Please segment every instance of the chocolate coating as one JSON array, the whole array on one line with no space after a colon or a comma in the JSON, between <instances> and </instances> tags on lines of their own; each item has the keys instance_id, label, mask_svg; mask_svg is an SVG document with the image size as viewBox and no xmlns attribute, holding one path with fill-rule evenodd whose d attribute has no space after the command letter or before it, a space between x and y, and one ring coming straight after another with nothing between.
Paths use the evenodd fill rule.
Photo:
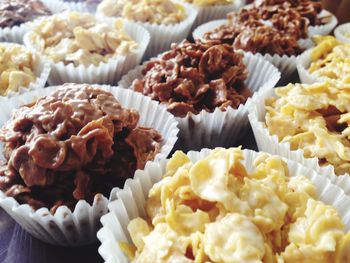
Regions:
<instances>
[{"instance_id":1,"label":"chocolate coating","mask_svg":"<svg viewBox=\"0 0 350 263\"><path fill-rule=\"evenodd\" d=\"M142 169L148 160L153 160L155 156L160 150L161 135L153 129L138 127L139 115L136 111L123 108L111 93L86 85L65 84L50 95L39 99L32 105L22 107L15 111L12 117L0 130L0 139L4 144L4 155L7 162L0 168L0 189L21 203L27 203L36 209L43 207L49 207L53 213L59 205L66 205L73 208L77 201L82 199L92 203L94 196L98 193L108 196L112 188L116 186L122 187L126 179L132 177L136 169Z\"/></svg>"}]
</instances>

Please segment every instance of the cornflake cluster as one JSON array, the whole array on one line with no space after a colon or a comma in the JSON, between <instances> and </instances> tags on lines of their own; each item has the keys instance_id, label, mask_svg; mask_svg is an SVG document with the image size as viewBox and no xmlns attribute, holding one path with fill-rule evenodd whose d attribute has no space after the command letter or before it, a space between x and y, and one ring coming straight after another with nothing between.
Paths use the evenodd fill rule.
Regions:
<instances>
[{"instance_id":1,"label":"cornflake cluster","mask_svg":"<svg viewBox=\"0 0 350 263\"><path fill-rule=\"evenodd\" d=\"M266 105L266 125L271 135L276 135L281 142L289 142L292 150L302 149L306 158L317 157L321 166L330 164L334 166L336 174L341 175L345 173L350 173L350 105L349 84L333 83L324 82L310 85L302 84L290 84L286 87L278 88L275 91L278 97L267 100Z\"/></svg>"},{"instance_id":2,"label":"cornflake cluster","mask_svg":"<svg viewBox=\"0 0 350 263\"><path fill-rule=\"evenodd\" d=\"M1 59L0 64L0 95L5 96L12 91L16 92L22 87L26 88L33 82L36 80L35 69L39 62L39 57L24 47L18 44L12 43L0 43L0 55Z\"/></svg>"},{"instance_id":3,"label":"cornflake cluster","mask_svg":"<svg viewBox=\"0 0 350 263\"><path fill-rule=\"evenodd\" d=\"M3 28L9 27L18 26L26 22L31 21L41 16L47 16L52 14L50 10L39 0L0 0L0 27Z\"/></svg>"},{"instance_id":4,"label":"cornflake cluster","mask_svg":"<svg viewBox=\"0 0 350 263\"><path fill-rule=\"evenodd\" d=\"M43 19L33 27L32 31L28 35L29 40L35 48L56 63L61 62L65 64L74 63L75 66L82 65L88 66L92 64L97 65L101 62L106 62L111 58L118 56L124 56L137 50L138 44L124 31L122 22L118 20L102 21L98 20L94 15L86 13L71 12L69 13L54 15Z\"/></svg>"},{"instance_id":5,"label":"cornflake cluster","mask_svg":"<svg viewBox=\"0 0 350 263\"><path fill-rule=\"evenodd\" d=\"M307 71L318 77L320 77L326 80L339 82L350 83L350 44L346 43L342 43L332 36L315 36L314 41L316 44L311 53L311 64Z\"/></svg>"},{"instance_id":6,"label":"cornflake cluster","mask_svg":"<svg viewBox=\"0 0 350 263\"><path fill-rule=\"evenodd\" d=\"M190 3L196 6L204 7L209 6L226 5L232 4L236 1L234 0L182 0L188 3Z\"/></svg>"},{"instance_id":7,"label":"cornflake cluster","mask_svg":"<svg viewBox=\"0 0 350 263\"><path fill-rule=\"evenodd\" d=\"M146 205L147 220L137 218L130 221L128 227L134 246L120 243L121 248L131 258L133 263L174 262L192 263L215 262L270 262L294 263L299 262L344 262L347 256L350 243L350 234L345 233L345 228L340 217L335 209L317 200L316 188L307 178L301 175L290 177L288 167L284 161L277 157L261 154L255 159L252 171L248 172L243 164L244 157L241 149L216 149L207 157L193 164L183 152L176 152L168 163L162 180L154 185L150 191Z\"/></svg>"},{"instance_id":8,"label":"cornflake cluster","mask_svg":"<svg viewBox=\"0 0 350 263\"><path fill-rule=\"evenodd\" d=\"M4 156L7 162L0 167L0 189L5 192L7 196L13 197L20 203L25 203L30 205L35 209L46 207L50 209L53 214L60 205L66 205L72 210L79 199L92 203L95 194L100 193L107 197L112 188L117 186L122 187L126 179L132 177L136 169L143 169L146 162L153 159L160 149L161 136L156 130L137 126L139 115L136 111L123 108L111 93L87 85L65 84L50 95L39 99L34 105L24 106L15 111L12 117L0 130L0 139L4 144Z\"/></svg>"},{"instance_id":9,"label":"cornflake cluster","mask_svg":"<svg viewBox=\"0 0 350 263\"><path fill-rule=\"evenodd\" d=\"M320 1L301 0L291 1L271 1L267 0L265 1L256 1L252 6L244 8L238 12L228 14L228 18L227 23L205 34L203 39L212 40L218 40L232 45L237 49L241 49L248 52L275 55L273 54L291 56L303 53L303 48L299 45L298 40L308 38L308 27L312 25L319 25L324 22L318 16L322 9Z\"/></svg>"},{"instance_id":10,"label":"cornflake cluster","mask_svg":"<svg viewBox=\"0 0 350 263\"><path fill-rule=\"evenodd\" d=\"M186 40L179 44L173 44L170 51L163 53L159 57L144 64L143 74L142 78L133 81L133 89L144 94L167 105L168 111L178 117L184 117L189 113L198 114L202 109L212 113L216 108L224 111L229 107L235 108L244 103L251 94L250 90L244 84L248 74L245 64L243 62L243 55L233 50L232 46L213 42L202 43L202 42L191 43Z\"/></svg>"},{"instance_id":11,"label":"cornflake cluster","mask_svg":"<svg viewBox=\"0 0 350 263\"><path fill-rule=\"evenodd\" d=\"M186 19L187 16L186 11L184 6L171 0L103 0L97 8L98 12L106 16L113 17L122 17L131 20L146 23L158 24L171 25L179 23Z\"/></svg>"}]
</instances>

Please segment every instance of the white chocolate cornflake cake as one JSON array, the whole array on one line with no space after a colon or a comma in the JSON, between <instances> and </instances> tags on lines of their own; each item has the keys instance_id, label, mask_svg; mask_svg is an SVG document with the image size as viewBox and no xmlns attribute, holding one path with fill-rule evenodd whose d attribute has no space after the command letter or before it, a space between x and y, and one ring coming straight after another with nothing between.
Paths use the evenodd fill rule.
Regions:
<instances>
[{"instance_id":1,"label":"white chocolate cornflake cake","mask_svg":"<svg viewBox=\"0 0 350 263\"><path fill-rule=\"evenodd\" d=\"M34 48L41 52L51 60L56 63L61 62L65 64L74 63L74 65L97 65L101 62L106 62L111 58L118 56L124 56L136 50L139 45L123 30L123 24L121 20L114 20L106 21L97 19L94 15L86 13L70 12L51 16L43 19L34 26L27 36L30 43Z\"/></svg>"},{"instance_id":2,"label":"white chocolate cornflake cake","mask_svg":"<svg viewBox=\"0 0 350 263\"><path fill-rule=\"evenodd\" d=\"M311 64L308 70L309 72L318 77L326 78L324 79L334 81L340 81L350 83L350 44L341 42L332 36L317 36L313 39L317 45L312 51L310 56Z\"/></svg>"},{"instance_id":3,"label":"white chocolate cornflake cake","mask_svg":"<svg viewBox=\"0 0 350 263\"><path fill-rule=\"evenodd\" d=\"M188 3L190 3L196 6L211 6L222 5L226 5L233 4L234 2L234 0L182 0Z\"/></svg>"},{"instance_id":4,"label":"white chocolate cornflake cake","mask_svg":"<svg viewBox=\"0 0 350 263\"><path fill-rule=\"evenodd\" d=\"M171 0L103 0L99 5L97 9L99 13L111 17L121 17L125 18L129 20L147 23L165 25L170 25L179 23L185 20L187 17L186 11L184 6Z\"/></svg>"},{"instance_id":5,"label":"white chocolate cornflake cake","mask_svg":"<svg viewBox=\"0 0 350 263\"><path fill-rule=\"evenodd\" d=\"M16 92L22 87L27 88L30 84L36 80L35 69L36 65L39 63L39 59L37 55L32 52L21 45L12 43L0 43L0 95L5 96L12 91Z\"/></svg>"},{"instance_id":6,"label":"white chocolate cornflake cake","mask_svg":"<svg viewBox=\"0 0 350 263\"><path fill-rule=\"evenodd\" d=\"M306 158L318 157L320 166L332 164L337 175L341 175L350 172L350 108L350 84L344 84L327 82L309 85L305 84L290 84L285 87L275 89L278 98L272 98L266 101L266 125L271 135L276 135L280 142L288 142L292 150L302 149Z\"/></svg>"},{"instance_id":7,"label":"white chocolate cornflake cake","mask_svg":"<svg viewBox=\"0 0 350 263\"><path fill-rule=\"evenodd\" d=\"M167 164L166 171L162 179L151 188L145 207L147 218L136 218L129 222L128 228L133 244L118 243L133 263L174 262L190 263L195 262L248 262L283 262L287 263L304 262L347 262L350 244L350 234L346 234L344 225L336 209L318 200L316 188L304 175L290 176L287 164L278 157L265 154L261 154L253 161L251 172L243 165L244 157L243 151L238 148L225 149L217 148L207 157L194 163L182 152L176 152Z\"/></svg>"}]
</instances>

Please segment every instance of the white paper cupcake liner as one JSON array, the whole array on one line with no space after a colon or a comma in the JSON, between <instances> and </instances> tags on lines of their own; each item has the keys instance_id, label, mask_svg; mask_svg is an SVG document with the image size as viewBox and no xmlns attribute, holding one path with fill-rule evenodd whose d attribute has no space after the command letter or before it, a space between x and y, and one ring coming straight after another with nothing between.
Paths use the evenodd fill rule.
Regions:
<instances>
[{"instance_id":1,"label":"white paper cupcake liner","mask_svg":"<svg viewBox=\"0 0 350 263\"><path fill-rule=\"evenodd\" d=\"M320 76L318 76L314 74L309 72L308 70L311 64L311 60L310 58L312 50L313 49L308 49L310 50L305 51L302 55L298 57L297 62L297 68L299 76L301 83L310 84L312 84L318 82L322 82L327 80L327 78Z\"/></svg>"},{"instance_id":2,"label":"white paper cupcake liner","mask_svg":"<svg viewBox=\"0 0 350 263\"><path fill-rule=\"evenodd\" d=\"M311 37L315 35L327 35L331 33L338 23L338 21L335 15L334 15L330 12L326 10L322 10L322 12L317 16L320 17L320 18L329 16L331 17L330 21L326 24L318 26L310 26L308 32L309 30L309 36Z\"/></svg>"},{"instance_id":3,"label":"white paper cupcake liner","mask_svg":"<svg viewBox=\"0 0 350 263\"><path fill-rule=\"evenodd\" d=\"M187 38L189 34L191 28L197 16L197 10L190 5L184 3L180 3L185 6L187 17L185 20L177 24L171 25L161 25L149 23L134 22L145 28L150 34L151 40L144 57L144 61L159 54L169 49L172 43L178 43Z\"/></svg>"},{"instance_id":4,"label":"white paper cupcake liner","mask_svg":"<svg viewBox=\"0 0 350 263\"><path fill-rule=\"evenodd\" d=\"M279 142L277 135L271 135L265 124L265 114L266 116L265 103L266 99L272 97L276 96L273 89L267 89L259 94L259 96L254 101L253 106L249 110L249 119L258 147L259 151L265 151L269 153L279 155L302 164L303 165L316 171L324 177L329 179L332 183L336 184L344 190L346 194L350 195L350 175L345 175L337 176L334 171L334 167L330 165L326 166L320 166L317 158L305 158L302 149L295 150L291 150L289 142Z\"/></svg>"},{"instance_id":5,"label":"white paper cupcake liner","mask_svg":"<svg viewBox=\"0 0 350 263\"><path fill-rule=\"evenodd\" d=\"M261 57L261 58L270 62L281 71L282 75L282 82L288 81L291 75L296 71L297 65L297 56L289 56L285 55L281 56L276 54L274 55L267 54L263 55L259 53L254 54L250 52L244 52L246 53ZM193 31L193 39L202 39L205 33L211 31L216 28L220 26L225 24L227 20L222 18L221 20L217 20L206 23L200 26ZM298 42L300 46L305 49L311 48L313 46L313 42L309 39L300 39Z\"/></svg>"},{"instance_id":6,"label":"white paper cupcake liner","mask_svg":"<svg viewBox=\"0 0 350 263\"><path fill-rule=\"evenodd\" d=\"M244 62L248 70L248 78L245 83L253 93L252 98L249 98L244 105L240 105L238 109L229 108L224 112L218 109L211 113L203 110L197 115L192 114L182 118L176 118L179 123L180 133L177 147L183 150L197 150L204 147L211 148L219 146L231 146L240 139L248 125L248 108L250 107L252 99L257 96L261 90L273 88L277 83L280 78L280 72L271 64L258 57L248 54L244 55ZM119 83L119 86L130 90L133 80L142 77L142 72L143 66L140 66L129 72Z\"/></svg>"},{"instance_id":7,"label":"white paper cupcake liner","mask_svg":"<svg viewBox=\"0 0 350 263\"><path fill-rule=\"evenodd\" d=\"M92 206L82 199L77 203L73 212L65 206L59 207L53 216L46 207L35 211L27 204L20 205L13 197L6 197L4 193L0 190L0 206L19 224L33 236L45 242L56 245L67 246L75 246L88 244L96 241L96 233L100 225L99 220L101 216L107 212L108 198L113 201L113 193L109 197L105 197L100 194L96 195ZM163 140L160 153L156 155L155 161L165 159L171 151L177 139L178 130L175 118L156 102L136 92L115 87L94 85L113 93L119 101L124 107L136 109L140 113L140 117L139 125L154 128L162 134ZM0 115L0 126L10 118L12 110L24 104L32 102L38 98L49 94L58 87L53 86L46 89L29 92L0 103L2 109L6 109Z\"/></svg>"},{"instance_id":8,"label":"white paper cupcake liner","mask_svg":"<svg viewBox=\"0 0 350 263\"><path fill-rule=\"evenodd\" d=\"M334 34L337 39L341 41L346 43L350 43L350 23L346 23L339 26L334 30Z\"/></svg>"},{"instance_id":9,"label":"white paper cupcake liner","mask_svg":"<svg viewBox=\"0 0 350 263\"><path fill-rule=\"evenodd\" d=\"M201 38L205 35L204 34L217 28L227 23L227 19L218 19L220 20L216 20L212 21L202 24L196 28L194 30L192 33L193 39L203 39Z\"/></svg>"},{"instance_id":10,"label":"white paper cupcake liner","mask_svg":"<svg viewBox=\"0 0 350 263\"><path fill-rule=\"evenodd\" d=\"M124 29L132 39L138 43L139 45L136 52L130 53L124 56L119 56L109 59L107 63L102 62L97 65L91 65L87 67L83 65L76 66L72 63L65 65L63 62L55 63L51 61L51 73L48 81L50 85L58 85L70 82L77 83L102 84L108 84L112 85L117 83L123 75L127 73L131 69L140 64L142 58L150 40L150 35L144 28L137 24L129 21L124 20L123 23ZM24 42L27 47L35 50L35 46L28 37L29 33L24 36ZM105 21L112 21L112 19L108 19Z\"/></svg>"},{"instance_id":11,"label":"white paper cupcake liner","mask_svg":"<svg viewBox=\"0 0 350 263\"><path fill-rule=\"evenodd\" d=\"M200 7L196 6L194 7L198 10L198 14L196 19L192 27L192 31L193 30L200 25L207 22L214 20L226 18L227 14L231 12L237 11L242 7L244 6L246 1L244 0L233 0L233 4L227 5L222 5L212 6Z\"/></svg>"},{"instance_id":12,"label":"white paper cupcake liner","mask_svg":"<svg viewBox=\"0 0 350 263\"><path fill-rule=\"evenodd\" d=\"M30 30L29 22L22 24L18 26L8 27L4 28L0 28L0 41L5 42L13 42L21 44L23 43L23 38L26 33ZM59 13L64 11L67 10L67 4L58 0L42 0L43 3L50 9L52 13Z\"/></svg>"},{"instance_id":13,"label":"white paper cupcake liner","mask_svg":"<svg viewBox=\"0 0 350 263\"><path fill-rule=\"evenodd\" d=\"M40 89L44 88L51 70L50 63L38 53L34 52L38 59L38 64L34 67L33 72L36 77L35 81L30 83L28 87L21 87L16 91L11 91L6 95L8 96L0 96L0 102L16 95L22 94L26 92L38 89ZM15 43L13 43L3 43L1 44L11 45Z\"/></svg>"},{"instance_id":14,"label":"white paper cupcake liner","mask_svg":"<svg viewBox=\"0 0 350 263\"><path fill-rule=\"evenodd\" d=\"M151 188L155 183L161 180L166 168L166 161L160 163L150 162L147 164L144 170L136 172L134 178L127 181L123 190L118 189L116 193L117 199L109 204L108 207L110 212L102 217L101 220L103 226L97 234L101 244L98 251L106 263L128 263L129 261L117 244L120 242L132 243L127 227L130 221L137 217L147 218L144 206ZM299 175L305 175L316 186L319 200L336 208L340 215L347 231L350 229L350 211L348 208L350 205L350 197L346 196L342 190L336 185L332 184L329 180L318 174L314 171L295 162L286 159L282 159L287 163L289 170L289 175L292 177ZM259 153L251 150L243 150L244 158L243 164L250 172L253 167L253 161L258 157ZM204 158L209 155L211 150L204 149L199 152L189 152L188 155L193 163Z\"/></svg>"},{"instance_id":15,"label":"white paper cupcake liner","mask_svg":"<svg viewBox=\"0 0 350 263\"><path fill-rule=\"evenodd\" d=\"M93 14L96 12L97 4L87 3L85 1L83 2L67 2L65 3L70 11L83 12L88 12Z\"/></svg>"}]
</instances>

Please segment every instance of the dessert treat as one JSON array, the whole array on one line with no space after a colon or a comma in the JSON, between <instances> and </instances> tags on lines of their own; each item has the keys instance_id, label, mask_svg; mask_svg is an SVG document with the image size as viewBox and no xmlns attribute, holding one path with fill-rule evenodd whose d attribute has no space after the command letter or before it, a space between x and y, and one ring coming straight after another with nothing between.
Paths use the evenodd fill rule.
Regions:
<instances>
[{"instance_id":1,"label":"dessert treat","mask_svg":"<svg viewBox=\"0 0 350 263\"><path fill-rule=\"evenodd\" d=\"M171 25L179 23L186 19L187 14L186 13L185 7L170 0L112 0L103 0L98 6L97 11L102 14L109 17L122 17L127 19L144 23Z\"/></svg>"},{"instance_id":2,"label":"dessert treat","mask_svg":"<svg viewBox=\"0 0 350 263\"><path fill-rule=\"evenodd\" d=\"M290 84L285 87L276 89L275 91L278 97L267 100L266 105L266 125L271 135L276 135L279 141L289 143L291 150L303 149L304 158L309 158L318 157L319 165L324 166L331 164L334 168L336 174L341 175L350 172L349 134L350 128L348 127L349 103L348 84L343 85L339 84L325 82L311 85L301 84Z\"/></svg>"},{"instance_id":3,"label":"dessert treat","mask_svg":"<svg viewBox=\"0 0 350 263\"><path fill-rule=\"evenodd\" d=\"M266 54L282 56L284 55L289 56L296 56L302 53L303 49L299 45L296 38L287 34L282 32L275 28L270 26L260 26L262 27L251 28L242 31L235 39L232 46L236 49L242 50L246 52L250 52L254 54L258 53L264 55Z\"/></svg>"},{"instance_id":4,"label":"dessert treat","mask_svg":"<svg viewBox=\"0 0 350 263\"><path fill-rule=\"evenodd\" d=\"M286 10L293 10L300 14L304 18L305 18L309 21L309 25L313 26L320 25L324 23L319 16L322 10L322 5L321 1L315 0L290 0L286 1L282 0L259 0L255 2L255 6L259 9L263 19L267 20L270 19L281 11Z\"/></svg>"},{"instance_id":5,"label":"dessert treat","mask_svg":"<svg viewBox=\"0 0 350 263\"><path fill-rule=\"evenodd\" d=\"M50 84L60 84L68 82L85 83L94 83L111 84L118 80L124 74L139 63L149 42L149 36L148 32L139 26L130 22L113 19L98 17L88 13L66 12L66 13L54 15L43 19L34 24L31 31L26 34L24 40L26 46L32 48L45 55L53 64L52 70L53 72L49 80Z\"/></svg>"},{"instance_id":6,"label":"dessert treat","mask_svg":"<svg viewBox=\"0 0 350 263\"><path fill-rule=\"evenodd\" d=\"M73 209L79 200L85 200L91 204L94 199L95 195L99 193L108 196L112 188L117 186L122 187L126 179L132 177L136 169L142 169L148 160L153 160L156 154L160 152L160 144L162 137L155 129L137 126L140 116L137 111L123 108L112 93L86 85L80 85L66 84L47 96L39 99L33 104L19 108L0 130L0 139L4 144L3 152L6 162L0 169L0 188L8 197L13 197L21 204L28 204L35 209L46 207L53 213L61 206L65 205Z\"/></svg>"},{"instance_id":7,"label":"dessert treat","mask_svg":"<svg viewBox=\"0 0 350 263\"><path fill-rule=\"evenodd\" d=\"M148 30L151 36L151 41L144 58L145 60L169 49L171 43L177 43L187 38L192 25L197 15L197 11L192 7L185 3L181 3L171 0L104 0L98 6L97 13L110 17L122 17L128 20L136 22Z\"/></svg>"},{"instance_id":8,"label":"dessert treat","mask_svg":"<svg viewBox=\"0 0 350 263\"><path fill-rule=\"evenodd\" d=\"M241 6L245 4L246 0L182 0L182 1L192 5L198 12L197 17L192 27L192 31L200 25L213 20L225 18L228 13L239 10Z\"/></svg>"},{"instance_id":9,"label":"dessert treat","mask_svg":"<svg viewBox=\"0 0 350 263\"><path fill-rule=\"evenodd\" d=\"M207 32L203 35L203 39L208 40L216 40L231 44L237 49L241 49L247 52L257 53L283 56L284 55L290 56L302 54L303 50L298 43L299 39L307 37L307 27L308 23L306 19L302 18L296 11L290 10L285 11L282 9L269 18L269 23L264 22L264 17L260 14L261 10L258 8L254 7L252 8L242 9L240 12L228 14L226 23L214 29Z\"/></svg>"},{"instance_id":10,"label":"dessert treat","mask_svg":"<svg viewBox=\"0 0 350 263\"><path fill-rule=\"evenodd\" d=\"M258 53L262 55L282 71L285 81L296 70L296 56L300 55L303 51L311 47L312 43L308 37L318 34L326 35L334 28L337 22L336 18L330 14L327 21L322 13L322 6L320 1L300 0L296 1L262 0L255 3L242 9L238 12L234 12L227 15L227 21L210 22L201 26L194 31L193 35L195 39L216 40L233 45L237 49L241 49L246 52Z\"/></svg>"},{"instance_id":11,"label":"dessert treat","mask_svg":"<svg viewBox=\"0 0 350 263\"><path fill-rule=\"evenodd\" d=\"M327 11L322 9L322 1L316 0L290 0L286 1L276 0L260 0L255 2L255 6L259 9L264 19L269 19L277 13L283 10L293 10L300 14L304 18L308 21L309 29L308 27L309 35L311 36L319 34L322 35L328 35L334 28L338 22L337 18L331 13Z\"/></svg>"},{"instance_id":12,"label":"dessert treat","mask_svg":"<svg viewBox=\"0 0 350 263\"><path fill-rule=\"evenodd\" d=\"M29 21L32 21L38 17L51 15L52 13L44 4L41 0L1 0L0 5L0 27L3 28L9 27L18 26Z\"/></svg>"},{"instance_id":13,"label":"dessert treat","mask_svg":"<svg viewBox=\"0 0 350 263\"><path fill-rule=\"evenodd\" d=\"M341 43L331 36L324 37L315 37L314 39L317 45L311 52L311 64L309 70L310 73L318 76L326 78L330 80L337 80L341 81L350 82L349 74L350 72L350 64L349 60L350 56L350 44Z\"/></svg>"},{"instance_id":14,"label":"dessert treat","mask_svg":"<svg viewBox=\"0 0 350 263\"><path fill-rule=\"evenodd\" d=\"M173 44L172 48L131 71L117 84L123 88L132 89L150 97L164 105L166 109L177 117L180 130L178 145L183 150L189 150L200 149L205 147L210 148L221 146L229 146L239 141L248 123L247 117L249 105L252 101L251 97L258 96L260 91L270 87L274 87L280 78L280 73L273 65L252 54L244 54L233 50L232 46L218 43L214 41L204 43L199 41L195 43L184 41L179 44Z\"/></svg>"},{"instance_id":15,"label":"dessert treat","mask_svg":"<svg viewBox=\"0 0 350 263\"><path fill-rule=\"evenodd\" d=\"M350 23L346 23L339 26L334 30L334 34L337 39L341 41L346 43L350 43Z\"/></svg>"},{"instance_id":16,"label":"dessert treat","mask_svg":"<svg viewBox=\"0 0 350 263\"><path fill-rule=\"evenodd\" d=\"M117 198L115 183L121 187L124 180L127 186L131 180L123 176L140 176L140 171L133 175L130 169L136 169L150 158L157 162L166 158L172 150L177 139L178 130L175 118L156 102L147 97L132 91L104 85L87 85L67 84L61 87L55 86L29 92L0 101L2 111L0 115L0 125L3 129L2 135L23 136L18 142L18 147L9 141L1 144L1 152L11 156L25 157L27 159L15 159L13 163L8 163L5 155L1 156L1 175L1 186L16 189L15 183L22 192L12 192L16 197L10 197L0 190L0 205L19 225L36 238L53 245L68 246L80 246L96 242L96 233L100 227L100 217L108 212L109 202ZM23 118L22 126L18 128L19 120L28 109L34 109ZM24 183L23 173L26 180L36 184L41 183L46 185L29 186ZM42 202L45 206L38 209L28 204L28 200L38 205ZM22 165L20 170L5 171L15 165ZM7 176L15 175L16 180L13 185ZM22 167L29 166L35 170L27 170ZM106 196L102 193L113 188ZM50 207L54 201L58 207ZM132 127L139 117L137 126ZM78 201L77 197L86 198ZM40 167L43 163L47 167ZM31 153L35 154L32 160ZM95 190L96 194L91 198ZM36 124L31 122L37 120Z\"/></svg>"},{"instance_id":17,"label":"dessert treat","mask_svg":"<svg viewBox=\"0 0 350 263\"><path fill-rule=\"evenodd\" d=\"M123 29L122 21L117 21L113 24L109 24L107 21L103 22L97 20L92 14L72 12L64 15L59 14L43 19L33 27L31 32L26 36L29 41L31 41L36 49L44 54L55 63L62 62L66 64L72 63L76 66L81 64L85 66L93 65L97 65L102 62L106 63L111 58L118 56L123 56L136 51L138 45Z\"/></svg>"},{"instance_id":18,"label":"dessert treat","mask_svg":"<svg viewBox=\"0 0 350 263\"><path fill-rule=\"evenodd\" d=\"M188 3L193 4L193 5L201 7L202 6L207 6L224 5L229 5L235 2L233 1L235 0L182 0Z\"/></svg>"},{"instance_id":19,"label":"dessert treat","mask_svg":"<svg viewBox=\"0 0 350 263\"><path fill-rule=\"evenodd\" d=\"M1 42L0 47L0 96L9 97L32 90L44 88L50 73L50 63L41 57L38 53L28 50L24 46L14 43ZM4 112L6 109L3 109Z\"/></svg>"},{"instance_id":20,"label":"dessert treat","mask_svg":"<svg viewBox=\"0 0 350 263\"><path fill-rule=\"evenodd\" d=\"M304 50L312 45L311 41L307 39L308 35L309 23L308 19L302 16L297 10L290 7L285 7L281 4L274 6L266 6L257 4L242 9L238 12L234 12L227 15L227 20L219 20L210 22L199 27L193 32L193 37L205 41L210 41L214 40L233 45L234 48L255 54L259 54L278 68L283 74L283 80L287 80L290 75L296 70L296 57L300 55Z\"/></svg>"},{"instance_id":21,"label":"dessert treat","mask_svg":"<svg viewBox=\"0 0 350 263\"><path fill-rule=\"evenodd\" d=\"M318 183L320 176L304 167L276 156L234 148L226 149L219 148L211 151L207 150L192 153L187 156L181 152L176 152L166 164L152 167L152 171L146 169L143 175L153 178L157 172L155 183L152 187L137 181L131 183L129 190L119 190L120 199L112 204L114 209L101 220L104 226L98 234L102 244L99 250L104 259L111 257L123 262L127 258L132 262L221 262L348 262L347 258L350 242L348 212L345 207L341 208L340 203L349 204L350 200L337 186L333 185L327 180L322 184ZM118 242L120 246L106 246L110 242ZM326 197L331 193L335 195L331 199ZM143 191L136 191L141 187Z\"/></svg>"},{"instance_id":22,"label":"dessert treat","mask_svg":"<svg viewBox=\"0 0 350 263\"><path fill-rule=\"evenodd\" d=\"M2 0L0 3L0 40L8 42L23 43L23 37L25 33L29 31L30 27L29 26L31 22L42 17L52 15L52 14L61 12L67 9L66 4L58 0Z\"/></svg>"},{"instance_id":23,"label":"dessert treat","mask_svg":"<svg viewBox=\"0 0 350 263\"><path fill-rule=\"evenodd\" d=\"M1 60L0 65L0 96L7 96L11 92L18 92L22 88L28 88L31 83L34 83L37 78L35 70L38 66L40 62L39 56L28 50L25 47L18 44L0 43L0 56Z\"/></svg>"},{"instance_id":24,"label":"dessert treat","mask_svg":"<svg viewBox=\"0 0 350 263\"><path fill-rule=\"evenodd\" d=\"M197 114L203 110L208 112L212 112L217 108L224 111L229 107L238 108L240 104L244 104L251 95L249 88L245 86L244 82L247 78L248 72L243 60L243 54L233 51L232 47L228 45L222 44L217 45L213 42L204 43L198 42L194 44L185 40L179 44L173 44L170 51L163 53L157 58L145 63L142 73L142 78L138 79L133 82L133 89L161 102L167 106L168 111L178 117L185 117L190 113Z\"/></svg>"},{"instance_id":25,"label":"dessert treat","mask_svg":"<svg viewBox=\"0 0 350 263\"><path fill-rule=\"evenodd\" d=\"M350 53L350 44L341 42L332 36L315 36L313 39L316 44L316 47L304 53L298 60L298 70L300 78L303 83L311 84L316 82L331 81L350 83L349 73L350 73L349 63Z\"/></svg>"}]
</instances>

